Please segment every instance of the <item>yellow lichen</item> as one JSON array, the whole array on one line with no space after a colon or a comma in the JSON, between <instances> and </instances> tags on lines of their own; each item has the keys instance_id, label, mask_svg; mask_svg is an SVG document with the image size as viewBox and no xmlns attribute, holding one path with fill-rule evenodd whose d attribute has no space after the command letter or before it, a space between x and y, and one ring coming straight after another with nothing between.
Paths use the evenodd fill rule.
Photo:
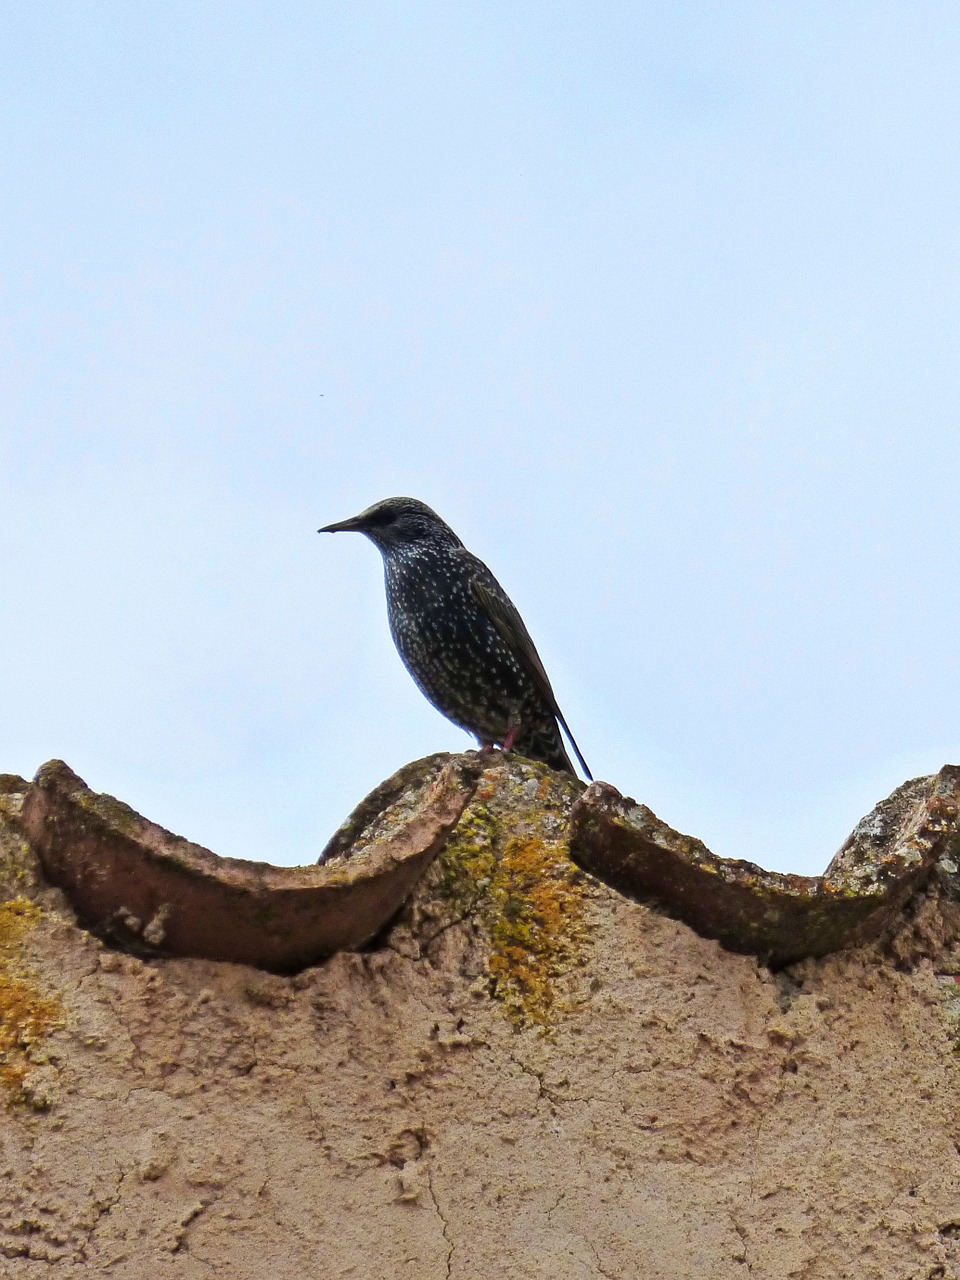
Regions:
<instances>
[{"instance_id":1,"label":"yellow lichen","mask_svg":"<svg viewBox=\"0 0 960 1280\"><path fill-rule=\"evenodd\" d=\"M492 950L488 966L496 981L495 992L516 1022L529 1020L546 1026L556 1009L558 979L573 964L588 935L583 916L585 888L582 874L570 861L564 848L534 837L508 840L491 885L490 896L498 914L491 928Z\"/></svg>"},{"instance_id":2,"label":"yellow lichen","mask_svg":"<svg viewBox=\"0 0 960 1280\"><path fill-rule=\"evenodd\" d=\"M27 898L19 897L0 903L0 1087L6 1090L11 1102L22 1099L24 1081L30 1068L29 1054L32 1047L44 1038L62 1020L60 1001L43 993L32 976L24 969L21 954L22 937L40 918L40 908Z\"/></svg>"},{"instance_id":3,"label":"yellow lichen","mask_svg":"<svg viewBox=\"0 0 960 1280\"><path fill-rule=\"evenodd\" d=\"M589 935L584 910L588 892L585 877L571 861L564 842L547 840L536 834L550 807L524 812L526 834L505 835L503 823L481 802L469 808L441 856L440 893L458 910L479 918L489 938L490 949L487 961L491 992L517 1026L531 1023L547 1028L563 1008L560 979L576 962ZM542 784L537 798L543 805L547 800Z\"/></svg>"}]
</instances>

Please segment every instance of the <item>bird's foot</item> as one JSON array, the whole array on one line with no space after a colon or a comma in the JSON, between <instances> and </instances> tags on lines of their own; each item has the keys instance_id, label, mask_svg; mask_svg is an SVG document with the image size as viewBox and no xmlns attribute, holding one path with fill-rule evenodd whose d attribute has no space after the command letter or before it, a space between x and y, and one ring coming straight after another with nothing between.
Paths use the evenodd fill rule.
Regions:
<instances>
[{"instance_id":1,"label":"bird's foot","mask_svg":"<svg viewBox=\"0 0 960 1280\"><path fill-rule=\"evenodd\" d=\"M512 750L515 741L518 734L518 728L515 727L510 729L502 745L502 749L504 752L508 752Z\"/></svg>"}]
</instances>

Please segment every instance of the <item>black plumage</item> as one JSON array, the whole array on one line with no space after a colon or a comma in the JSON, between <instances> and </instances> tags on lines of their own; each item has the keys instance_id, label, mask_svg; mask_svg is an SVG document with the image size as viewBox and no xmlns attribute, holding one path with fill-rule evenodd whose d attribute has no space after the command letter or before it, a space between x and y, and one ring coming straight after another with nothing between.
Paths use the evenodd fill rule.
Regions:
<instances>
[{"instance_id":1,"label":"black plumage","mask_svg":"<svg viewBox=\"0 0 960 1280\"><path fill-rule=\"evenodd\" d=\"M402 660L423 694L443 715L477 737L482 748L498 745L559 769L574 772L559 731L561 724L588 779L592 777L561 713L541 661L520 615L489 569L466 549L451 528L430 508L416 499L399 497L383 500L352 518L323 527L319 532L355 531L363 533L377 546L383 557L390 629Z\"/></svg>"}]
</instances>

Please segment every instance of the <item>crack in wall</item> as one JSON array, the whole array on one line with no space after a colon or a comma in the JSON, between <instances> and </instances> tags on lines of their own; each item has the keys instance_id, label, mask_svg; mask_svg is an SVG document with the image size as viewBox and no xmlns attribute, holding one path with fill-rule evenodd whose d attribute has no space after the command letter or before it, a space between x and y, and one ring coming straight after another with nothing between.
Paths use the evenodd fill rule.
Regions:
<instances>
[{"instance_id":1,"label":"crack in wall","mask_svg":"<svg viewBox=\"0 0 960 1280\"><path fill-rule=\"evenodd\" d=\"M611 1273L606 1270L601 1261L599 1252L595 1244L587 1237L582 1237L592 1252L597 1270L597 1274L604 1280L618 1280Z\"/></svg>"},{"instance_id":2,"label":"crack in wall","mask_svg":"<svg viewBox=\"0 0 960 1280\"><path fill-rule=\"evenodd\" d=\"M195 1224L211 1205L219 1199L219 1194L208 1197L202 1197L182 1215L178 1222L174 1235L174 1242L170 1252L175 1255L188 1246L188 1239L191 1228Z\"/></svg>"},{"instance_id":3,"label":"crack in wall","mask_svg":"<svg viewBox=\"0 0 960 1280\"><path fill-rule=\"evenodd\" d=\"M450 1280L452 1273L452 1263L454 1251L454 1243L449 1233L449 1225L440 1207L434 1186L432 1170L428 1162L425 1167L427 1189L441 1225L442 1234L447 1246L447 1252L445 1272L445 1280Z\"/></svg>"},{"instance_id":4,"label":"crack in wall","mask_svg":"<svg viewBox=\"0 0 960 1280\"><path fill-rule=\"evenodd\" d=\"M111 1197L104 1201L94 1201L96 1216L78 1250L81 1261L87 1261L87 1252L104 1219L109 1216L121 1199L124 1184L130 1169L121 1169L118 1173L115 1189Z\"/></svg>"},{"instance_id":5,"label":"crack in wall","mask_svg":"<svg viewBox=\"0 0 960 1280\"><path fill-rule=\"evenodd\" d=\"M590 1098L572 1094L561 1096L552 1090L545 1082L545 1073L531 1066L515 1055L511 1054L509 1060L517 1066L523 1074L531 1077L537 1081L538 1089L538 1101L544 1099L556 1106L573 1103L584 1104L590 1102Z\"/></svg>"}]
</instances>

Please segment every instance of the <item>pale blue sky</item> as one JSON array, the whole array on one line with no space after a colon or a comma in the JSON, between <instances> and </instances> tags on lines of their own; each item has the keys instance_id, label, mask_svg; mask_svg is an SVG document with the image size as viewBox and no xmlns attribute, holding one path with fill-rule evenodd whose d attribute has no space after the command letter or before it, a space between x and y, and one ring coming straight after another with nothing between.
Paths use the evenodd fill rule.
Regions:
<instances>
[{"instance_id":1,"label":"pale blue sky","mask_svg":"<svg viewBox=\"0 0 960 1280\"><path fill-rule=\"evenodd\" d=\"M0 554L5 568L0 769L26 773L60 755L90 783L221 854L308 862L363 793L410 758L470 743L424 702L395 656L386 626L379 555L363 538L318 538L316 528L393 493L433 504L508 588L532 632L592 771L723 853L790 870L819 871L858 817L905 778L960 759L956 582L960 373L960 8L944 3L460 4L189 3L8 5L1 24Z\"/></svg>"}]
</instances>

